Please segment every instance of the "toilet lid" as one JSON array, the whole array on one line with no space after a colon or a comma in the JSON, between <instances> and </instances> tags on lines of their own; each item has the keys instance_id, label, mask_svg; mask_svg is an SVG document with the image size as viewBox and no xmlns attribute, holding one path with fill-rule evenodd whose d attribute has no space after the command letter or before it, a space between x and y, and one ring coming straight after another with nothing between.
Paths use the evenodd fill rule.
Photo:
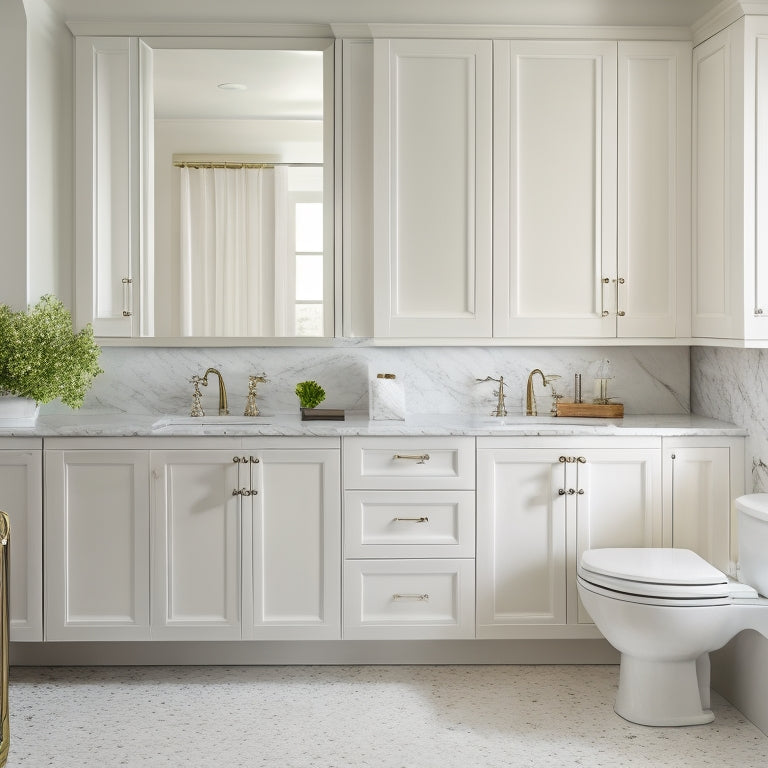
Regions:
<instances>
[{"instance_id":1,"label":"toilet lid","mask_svg":"<svg viewBox=\"0 0 768 768\"><path fill-rule=\"evenodd\" d=\"M682 549L634 548L590 549L583 553L578 569L579 577L603 588L627 594L670 599L693 599L727 597L729 593L727 577L692 551Z\"/></svg>"}]
</instances>

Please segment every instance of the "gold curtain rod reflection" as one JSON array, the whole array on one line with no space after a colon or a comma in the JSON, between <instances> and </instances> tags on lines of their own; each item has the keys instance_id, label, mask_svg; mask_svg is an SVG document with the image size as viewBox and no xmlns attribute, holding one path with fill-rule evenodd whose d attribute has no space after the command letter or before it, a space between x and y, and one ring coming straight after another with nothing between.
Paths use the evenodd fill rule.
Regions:
<instances>
[{"instance_id":1,"label":"gold curtain rod reflection","mask_svg":"<svg viewBox=\"0 0 768 768\"><path fill-rule=\"evenodd\" d=\"M204 168L222 168L239 169L243 168L252 169L271 169L275 167L275 164L236 162L219 162L191 161L187 162L175 161L173 165L180 168L184 167L197 169Z\"/></svg>"},{"instance_id":2,"label":"gold curtain rod reflection","mask_svg":"<svg viewBox=\"0 0 768 768\"><path fill-rule=\"evenodd\" d=\"M256 163L236 161L173 161L173 166L181 168L183 167L200 169L201 168L225 168L238 169L242 168L257 169L271 169L278 166L293 167L322 167L322 163Z\"/></svg>"}]
</instances>

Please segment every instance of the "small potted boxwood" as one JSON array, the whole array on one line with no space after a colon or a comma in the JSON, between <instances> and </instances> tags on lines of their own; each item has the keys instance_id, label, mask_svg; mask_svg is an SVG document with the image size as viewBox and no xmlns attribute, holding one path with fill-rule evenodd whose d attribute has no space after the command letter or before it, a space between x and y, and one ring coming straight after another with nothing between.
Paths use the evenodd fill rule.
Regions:
<instances>
[{"instance_id":1,"label":"small potted boxwood","mask_svg":"<svg viewBox=\"0 0 768 768\"><path fill-rule=\"evenodd\" d=\"M315 381L308 380L297 384L295 392L299 399L302 420L344 420L344 411L333 409L318 409L317 406L325 400L326 395L325 390Z\"/></svg>"},{"instance_id":2,"label":"small potted boxwood","mask_svg":"<svg viewBox=\"0 0 768 768\"><path fill-rule=\"evenodd\" d=\"M37 304L25 311L16 312L6 305L0 305L0 423L4 418L19 419L13 408L13 400L21 398L27 401L27 411L32 408L33 413L22 417L33 423L40 405L58 398L73 409L81 407L85 394L90 387L95 376L103 371L98 364L100 349L94 340L92 327L88 325L77 333L73 331L71 314L60 300L51 295L44 295Z\"/></svg>"}]
</instances>

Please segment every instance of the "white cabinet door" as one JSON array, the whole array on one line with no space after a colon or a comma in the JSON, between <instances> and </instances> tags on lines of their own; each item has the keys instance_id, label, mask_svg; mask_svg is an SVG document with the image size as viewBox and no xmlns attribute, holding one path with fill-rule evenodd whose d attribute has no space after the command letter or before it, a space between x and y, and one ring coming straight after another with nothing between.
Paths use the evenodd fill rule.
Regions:
<instances>
[{"instance_id":1,"label":"white cabinet door","mask_svg":"<svg viewBox=\"0 0 768 768\"><path fill-rule=\"evenodd\" d=\"M731 174L739 172L737 156L729 149L737 136L732 121L734 113L731 107L733 62L733 31L726 29L696 47L693 52L693 101L694 121L693 144L693 193L694 219L692 228L694 257L692 275L692 332L693 336L719 338L738 337L742 304L740 296L743 277L741 254L734 251L731 240L733 226L738 226L738 207L731 201Z\"/></svg>"},{"instance_id":2,"label":"white cabinet door","mask_svg":"<svg viewBox=\"0 0 768 768\"><path fill-rule=\"evenodd\" d=\"M149 640L149 493L148 452L139 450L48 450L45 454L45 560L46 640Z\"/></svg>"},{"instance_id":3,"label":"white cabinet door","mask_svg":"<svg viewBox=\"0 0 768 768\"><path fill-rule=\"evenodd\" d=\"M562 450L535 449L479 449L477 456L476 637L515 637L515 625L566 624L565 571L566 563L566 525L565 463L560 461Z\"/></svg>"},{"instance_id":4,"label":"white cabinet door","mask_svg":"<svg viewBox=\"0 0 768 768\"><path fill-rule=\"evenodd\" d=\"M133 299L138 297L139 199L138 40L134 38L110 38L78 37L75 44L76 80L76 275L76 324L80 327L91 321L97 336L137 336L138 325Z\"/></svg>"},{"instance_id":5,"label":"white cabinet door","mask_svg":"<svg viewBox=\"0 0 768 768\"><path fill-rule=\"evenodd\" d=\"M617 335L621 337L669 337L690 335L690 200L691 46L687 42L619 42L618 53L618 203Z\"/></svg>"},{"instance_id":6,"label":"white cabinet door","mask_svg":"<svg viewBox=\"0 0 768 768\"><path fill-rule=\"evenodd\" d=\"M617 44L608 42L498 41L494 44L494 214L494 336L615 337L616 221L616 139L617 135L616 76Z\"/></svg>"},{"instance_id":7,"label":"white cabinet door","mask_svg":"<svg viewBox=\"0 0 768 768\"><path fill-rule=\"evenodd\" d=\"M152 636L161 639L330 639L340 637L341 567L341 521L339 451L335 450L284 450L244 451L230 450L152 451L153 503L153 591Z\"/></svg>"},{"instance_id":8,"label":"white cabinet door","mask_svg":"<svg viewBox=\"0 0 768 768\"><path fill-rule=\"evenodd\" d=\"M40 449L24 450L0 450L0 509L9 515L11 528L10 549L10 641L43 641L43 593L42 576L43 572L42 469L42 453Z\"/></svg>"},{"instance_id":9,"label":"white cabinet door","mask_svg":"<svg viewBox=\"0 0 768 768\"><path fill-rule=\"evenodd\" d=\"M468 40L378 40L374 40L374 330L377 337L491 337L492 57L491 42Z\"/></svg>"},{"instance_id":10,"label":"white cabinet door","mask_svg":"<svg viewBox=\"0 0 768 768\"><path fill-rule=\"evenodd\" d=\"M663 546L662 520L661 456L659 449L606 448L579 450L570 466L577 471L570 473L566 494L575 501L574 508L569 508L568 523L568 540L575 542L575 547L569 550L567 571L568 589L568 622L592 622L578 598L576 583L576 568L582 553L587 549L613 547L640 547Z\"/></svg>"},{"instance_id":11,"label":"white cabinet door","mask_svg":"<svg viewBox=\"0 0 768 768\"><path fill-rule=\"evenodd\" d=\"M339 450L299 450L259 450L253 455L259 462L251 464L254 495L249 499L252 509L245 515L243 540L247 545L244 555L244 637L264 639L339 639L341 632L341 528L340 463Z\"/></svg>"},{"instance_id":12,"label":"white cabinet door","mask_svg":"<svg viewBox=\"0 0 768 768\"><path fill-rule=\"evenodd\" d=\"M153 580L152 637L160 639L205 639L214 640L237 639L241 638L241 518L244 493L250 493L250 464L232 450L152 451Z\"/></svg>"},{"instance_id":13,"label":"white cabinet door","mask_svg":"<svg viewBox=\"0 0 768 768\"><path fill-rule=\"evenodd\" d=\"M666 535L671 546L690 549L724 572L735 575L736 548L734 531L735 517L732 507L734 499L744 492L743 457L743 440L739 438L731 440L707 438L664 438L664 498Z\"/></svg>"},{"instance_id":14,"label":"white cabinet door","mask_svg":"<svg viewBox=\"0 0 768 768\"><path fill-rule=\"evenodd\" d=\"M628 448L619 446L605 449L479 448L477 488L477 637L511 637L534 636L520 625L566 625L559 636L589 636L575 626L591 622L578 599L575 570L581 553L587 548L662 546L661 459L659 448Z\"/></svg>"}]
</instances>

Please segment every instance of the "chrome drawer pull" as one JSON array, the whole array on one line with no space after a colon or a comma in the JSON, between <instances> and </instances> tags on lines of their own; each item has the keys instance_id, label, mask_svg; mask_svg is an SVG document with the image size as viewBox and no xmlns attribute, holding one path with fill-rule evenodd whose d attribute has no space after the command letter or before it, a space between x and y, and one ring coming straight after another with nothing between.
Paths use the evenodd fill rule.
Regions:
<instances>
[{"instance_id":1,"label":"chrome drawer pull","mask_svg":"<svg viewBox=\"0 0 768 768\"><path fill-rule=\"evenodd\" d=\"M396 459L408 460L416 460L418 464L423 464L430 459L429 454L410 455L406 454L395 454L392 459L398 460Z\"/></svg>"},{"instance_id":2,"label":"chrome drawer pull","mask_svg":"<svg viewBox=\"0 0 768 768\"><path fill-rule=\"evenodd\" d=\"M393 522L411 522L422 523L429 522L428 517L424 516L420 517L397 517L393 518Z\"/></svg>"},{"instance_id":3,"label":"chrome drawer pull","mask_svg":"<svg viewBox=\"0 0 768 768\"><path fill-rule=\"evenodd\" d=\"M429 599L429 594L403 594L397 593L392 595L392 599L396 601L399 600L405 600L428 601Z\"/></svg>"}]
</instances>

